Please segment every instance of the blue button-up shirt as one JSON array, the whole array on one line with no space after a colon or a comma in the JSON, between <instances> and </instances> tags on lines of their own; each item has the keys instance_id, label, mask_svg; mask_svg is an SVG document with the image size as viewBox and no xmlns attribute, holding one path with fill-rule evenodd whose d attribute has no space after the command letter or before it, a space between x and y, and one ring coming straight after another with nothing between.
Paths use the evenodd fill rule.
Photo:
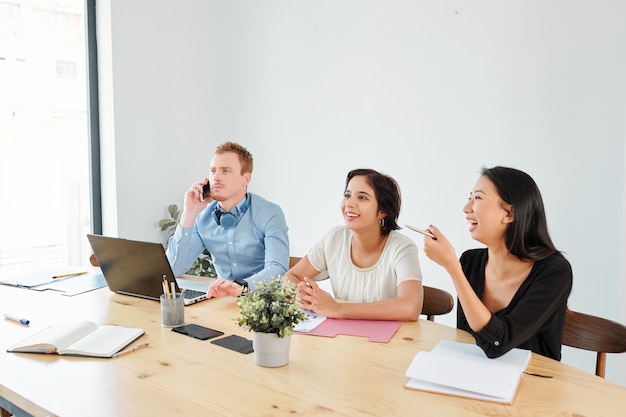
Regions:
<instances>
[{"instance_id":1,"label":"blue button-up shirt","mask_svg":"<svg viewBox=\"0 0 626 417\"><path fill-rule=\"evenodd\" d=\"M227 228L217 224L213 214L217 204L215 200L198 214L192 228L183 228L179 225L169 241L166 253L175 276L182 276L190 267L205 248L211 253L217 276L224 279L240 281L246 279L252 291L255 289L254 281L268 279L273 276L284 275L288 268L289 260L289 252L288 229L283 211L277 204L270 202L255 194L249 193L250 199L249 205L245 213L241 210L245 202L245 198L230 211L237 217L235 227Z\"/></svg>"}]
</instances>

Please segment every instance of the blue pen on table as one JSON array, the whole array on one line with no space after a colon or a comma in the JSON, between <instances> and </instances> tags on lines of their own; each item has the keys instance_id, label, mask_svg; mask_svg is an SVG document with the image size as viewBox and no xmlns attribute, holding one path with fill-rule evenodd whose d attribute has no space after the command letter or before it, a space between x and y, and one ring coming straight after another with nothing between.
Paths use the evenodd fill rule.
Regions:
<instances>
[{"instance_id":1,"label":"blue pen on table","mask_svg":"<svg viewBox=\"0 0 626 417\"><path fill-rule=\"evenodd\" d=\"M13 315L12 314L4 313L4 317L10 320L12 320L24 325L29 325L30 321L30 320Z\"/></svg>"}]
</instances>

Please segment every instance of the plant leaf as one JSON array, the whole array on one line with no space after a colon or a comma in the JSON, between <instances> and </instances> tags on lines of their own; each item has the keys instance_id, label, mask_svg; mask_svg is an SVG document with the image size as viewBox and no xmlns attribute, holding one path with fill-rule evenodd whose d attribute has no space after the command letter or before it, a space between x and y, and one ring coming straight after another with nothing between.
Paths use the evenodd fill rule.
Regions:
<instances>
[{"instance_id":1,"label":"plant leaf","mask_svg":"<svg viewBox=\"0 0 626 417\"><path fill-rule=\"evenodd\" d=\"M176 222L173 221L168 219L163 219L159 221L159 224L161 231L164 231L176 225Z\"/></svg>"},{"instance_id":2,"label":"plant leaf","mask_svg":"<svg viewBox=\"0 0 626 417\"><path fill-rule=\"evenodd\" d=\"M171 217L174 221L177 221L178 220L179 212L178 206L176 204L172 204L168 206L168 211Z\"/></svg>"}]
</instances>

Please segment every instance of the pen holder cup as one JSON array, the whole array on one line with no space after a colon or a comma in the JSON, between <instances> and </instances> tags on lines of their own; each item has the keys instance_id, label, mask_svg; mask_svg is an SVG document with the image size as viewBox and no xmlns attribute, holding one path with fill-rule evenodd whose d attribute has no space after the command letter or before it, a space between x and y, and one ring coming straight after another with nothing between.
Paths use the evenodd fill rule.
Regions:
<instances>
[{"instance_id":1,"label":"pen holder cup","mask_svg":"<svg viewBox=\"0 0 626 417\"><path fill-rule=\"evenodd\" d=\"M184 324L184 298L182 298L180 293L174 293L173 298L169 298L164 294L160 296L161 314L161 326L171 328L180 326Z\"/></svg>"}]
</instances>

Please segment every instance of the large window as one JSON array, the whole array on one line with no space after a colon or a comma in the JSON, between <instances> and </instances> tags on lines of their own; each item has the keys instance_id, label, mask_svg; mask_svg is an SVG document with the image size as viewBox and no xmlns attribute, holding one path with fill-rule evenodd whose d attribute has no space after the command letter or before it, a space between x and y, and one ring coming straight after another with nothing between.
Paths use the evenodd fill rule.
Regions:
<instances>
[{"instance_id":1,"label":"large window","mask_svg":"<svg viewBox=\"0 0 626 417\"><path fill-rule=\"evenodd\" d=\"M73 265L86 264L90 250L84 236L92 230L91 214L87 78L87 63L85 27L85 0L0 0L0 225L0 268L9 268L27 263L31 265L56 263Z\"/></svg>"}]
</instances>

